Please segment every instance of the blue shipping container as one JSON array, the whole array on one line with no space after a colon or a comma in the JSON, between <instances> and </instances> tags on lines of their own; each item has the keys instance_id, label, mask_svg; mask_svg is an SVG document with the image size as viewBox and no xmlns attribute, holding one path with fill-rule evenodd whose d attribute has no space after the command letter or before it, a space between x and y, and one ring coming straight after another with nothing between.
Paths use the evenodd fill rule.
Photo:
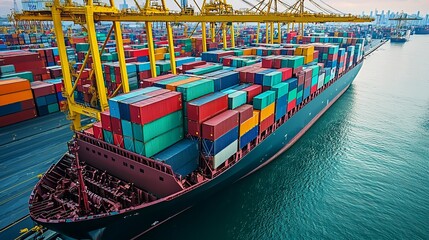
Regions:
<instances>
[{"instance_id":1,"label":"blue shipping container","mask_svg":"<svg viewBox=\"0 0 429 240\"><path fill-rule=\"evenodd\" d=\"M275 121L279 120L282 117L286 114L287 108L287 97L288 96L284 95L276 101L275 108L276 106L275 113Z\"/></svg>"},{"instance_id":2,"label":"blue shipping container","mask_svg":"<svg viewBox=\"0 0 429 240\"><path fill-rule=\"evenodd\" d=\"M214 141L209 140L207 139L203 139L202 144L202 148L203 152L207 155L214 156L226 147L230 145L233 142L238 139L238 126L235 127Z\"/></svg>"},{"instance_id":3,"label":"blue shipping container","mask_svg":"<svg viewBox=\"0 0 429 240\"><path fill-rule=\"evenodd\" d=\"M198 145L198 141L188 139L184 139L174 144L168 148L157 154L153 156L154 159L159 161L164 162L172 167L173 171L175 172L185 166L190 166L185 169L193 168L194 171L198 167L199 153Z\"/></svg>"},{"instance_id":4,"label":"blue shipping container","mask_svg":"<svg viewBox=\"0 0 429 240\"><path fill-rule=\"evenodd\" d=\"M258 136L258 132L259 126L256 126L250 130L242 136L240 137L240 141L239 145L240 149L241 149L253 140Z\"/></svg>"}]
</instances>

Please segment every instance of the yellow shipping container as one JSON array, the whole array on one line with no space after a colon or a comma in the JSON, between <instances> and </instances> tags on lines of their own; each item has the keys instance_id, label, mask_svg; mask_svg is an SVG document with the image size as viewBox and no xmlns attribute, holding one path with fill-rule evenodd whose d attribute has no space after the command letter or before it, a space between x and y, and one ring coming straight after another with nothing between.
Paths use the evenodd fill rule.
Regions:
<instances>
[{"instance_id":1,"label":"yellow shipping container","mask_svg":"<svg viewBox=\"0 0 429 240\"><path fill-rule=\"evenodd\" d=\"M314 46L312 45L310 46L305 46L307 47L303 48L303 52L302 53L307 56L311 54L312 56L314 52Z\"/></svg>"},{"instance_id":2,"label":"yellow shipping container","mask_svg":"<svg viewBox=\"0 0 429 240\"><path fill-rule=\"evenodd\" d=\"M267 118L271 115L274 114L275 110L275 103L273 103L271 104L265 108L261 110L253 110L259 114L259 121L261 121L261 122Z\"/></svg>"},{"instance_id":3,"label":"yellow shipping container","mask_svg":"<svg viewBox=\"0 0 429 240\"><path fill-rule=\"evenodd\" d=\"M182 80L175 82L166 85L166 89L168 89L174 91L176 90L177 86L188 83L196 81L202 79L198 77L190 77L190 78L183 80Z\"/></svg>"},{"instance_id":4,"label":"yellow shipping container","mask_svg":"<svg viewBox=\"0 0 429 240\"><path fill-rule=\"evenodd\" d=\"M253 111L253 117L243 122L240 126L239 133L241 138L241 136L242 136L249 131L254 127L258 125L259 123L259 112L255 111Z\"/></svg>"},{"instance_id":5,"label":"yellow shipping container","mask_svg":"<svg viewBox=\"0 0 429 240\"><path fill-rule=\"evenodd\" d=\"M167 48L163 47L164 48L156 48L155 50L155 54L162 53L166 53L167 52Z\"/></svg>"},{"instance_id":6,"label":"yellow shipping container","mask_svg":"<svg viewBox=\"0 0 429 240\"><path fill-rule=\"evenodd\" d=\"M305 64L307 64L313 61L314 59L313 58L313 54L309 54L309 55L304 56L304 60Z\"/></svg>"},{"instance_id":7,"label":"yellow shipping container","mask_svg":"<svg viewBox=\"0 0 429 240\"><path fill-rule=\"evenodd\" d=\"M295 50L294 55L302 55L303 49L302 47L297 47Z\"/></svg>"}]
</instances>

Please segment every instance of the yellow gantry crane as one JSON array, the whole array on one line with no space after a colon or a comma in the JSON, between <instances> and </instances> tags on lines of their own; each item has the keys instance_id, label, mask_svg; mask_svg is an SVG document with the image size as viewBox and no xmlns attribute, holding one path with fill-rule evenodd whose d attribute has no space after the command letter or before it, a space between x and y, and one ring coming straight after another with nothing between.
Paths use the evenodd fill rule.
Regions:
<instances>
[{"instance_id":1,"label":"yellow gantry crane","mask_svg":"<svg viewBox=\"0 0 429 240\"><path fill-rule=\"evenodd\" d=\"M109 0L109 5L98 0L84 0L84 4L80 5L69 0L62 3L58 0L54 0L49 10L33 11L26 11L14 14L14 19L18 21L52 21L54 27L64 80L64 93L67 98L69 120L72 120L72 130L81 130L81 115L85 115L93 118L100 119L100 112L108 109L108 99L104 81L100 54L104 49L111 34L115 34L116 45L118 56L122 83L120 87L124 93L129 92L128 79L126 69L121 27L120 22L145 22L152 76L156 76L156 71L152 27L152 22L162 22L166 24L171 62L172 74L176 71L172 29L171 23L202 23L202 51L207 51L206 45L207 41L207 33L206 24L210 23L210 34L213 41L215 37L215 28L217 23L221 24L224 47L227 46L226 34L228 26L230 27L231 45L235 47L234 30L234 22L245 22L270 24L271 36L267 37L273 43L273 29L274 23L278 23L279 39L281 35L280 23L336 22L370 22L375 19L367 17L359 17L348 14L340 14L327 11L323 13L317 13L304 11L303 0L299 0L293 5L288 5L280 0L261 0L250 9L246 11L234 10L232 5L225 0L203 0L201 7L194 1L198 8L197 12L186 6L180 6L176 0L174 1L181 11L170 11L167 7L164 0L160 2L153 0L146 0L143 7L135 0L138 10L126 9L122 11L116 8L114 0ZM72 82L72 73L67 56L62 21L71 21L84 27L88 34L88 42L90 47L84 61L83 66L75 75L77 80ZM93 91L100 104L100 109L85 106L75 102L73 93L77 86L77 82L91 54L93 62L92 69L90 76L96 86ZM100 50L96 36L96 27L95 23L100 21L113 22L105 41ZM280 12L277 7L281 4L288 7L286 11ZM316 0L308 0L314 3ZM296 11L299 7L300 11Z\"/></svg>"}]
</instances>

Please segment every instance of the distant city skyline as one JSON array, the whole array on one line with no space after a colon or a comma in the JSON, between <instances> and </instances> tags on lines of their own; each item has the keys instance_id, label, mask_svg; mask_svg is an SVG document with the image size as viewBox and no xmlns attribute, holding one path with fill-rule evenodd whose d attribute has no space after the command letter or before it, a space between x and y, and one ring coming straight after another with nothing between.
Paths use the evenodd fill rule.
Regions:
<instances>
[{"instance_id":1,"label":"distant city skyline","mask_svg":"<svg viewBox=\"0 0 429 240\"><path fill-rule=\"evenodd\" d=\"M420 11L420 16L424 16L429 13L429 0L376 0L378 1L370 0L361 0L357 1L349 0L344 1L332 0L316 1L319 4L324 5L323 2L328 4L342 12L361 15L363 12L367 15L376 10L380 11L403 12L411 14L414 14ZM0 0L0 16L5 16L10 13L10 10L13 9L13 0ZM236 9L250 7L243 2L235 0L228 0ZM177 10L178 9L173 0L166 0L168 7L173 10ZM307 1L306 6L310 9L318 9L311 3ZM133 0L126 0L126 3L131 7L135 6ZM116 0L117 7L123 4L124 0ZM21 0L17 0L18 7L21 11L22 7ZM296 0L284 0L285 3L292 4ZM202 3L202 0L197 0L198 5ZM194 5L193 1L189 1L190 5ZM257 2L254 0L248 0L248 2ZM77 2L84 2L81 0L74 0ZM143 0L139 0L139 2L144 2ZM106 2L109 0L104 0L102 1Z\"/></svg>"}]
</instances>

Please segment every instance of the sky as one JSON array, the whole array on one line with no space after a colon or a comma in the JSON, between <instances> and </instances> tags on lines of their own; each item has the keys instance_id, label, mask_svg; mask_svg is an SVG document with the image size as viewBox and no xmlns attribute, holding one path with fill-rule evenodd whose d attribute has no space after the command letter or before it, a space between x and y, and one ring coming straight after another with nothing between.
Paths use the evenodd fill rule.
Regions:
<instances>
[{"instance_id":1,"label":"sky","mask_svg":"<svg viewBox=\"0 0 429 240\"><path fill-rule=\"evenodd\" d=\"M369 15L370 11L375 9L382 10L391 10L395 12L399 12L403 11L410 14L415 13L420 10L421 16L429 13L429 0L313 0L322 5L326 3L345 13L360 14L364 11L365 13ZM5 16L10 13L10 11L13 7L13 0L0 0L0 16ZM233 4L234 8L248 7L249 6L239 0L228 0L226 1ZM172 9L177 9L177 8L173 0L166 0L167 5ZM317 9L308 1L306 1L306 5L311 9ZM283 2L290 4L294 3L296 0L283 0ZM130 6L134 5L134 0L125 0ZM122 0L117 0L114 2L118 5L124 1ZM21 7L21 0L16 0L20 9ZM202 4L202 0L195 0L198 4ZM258 0L248 0L246 1L256 3ZM75 2L82 2L82 0L75 0ZM189 3L193 3L193 0L188 0ZM138 0L138 2L144 2L144 0ZM33 2L38 0L29 0Z\"/></svg>"}]
</instances>

